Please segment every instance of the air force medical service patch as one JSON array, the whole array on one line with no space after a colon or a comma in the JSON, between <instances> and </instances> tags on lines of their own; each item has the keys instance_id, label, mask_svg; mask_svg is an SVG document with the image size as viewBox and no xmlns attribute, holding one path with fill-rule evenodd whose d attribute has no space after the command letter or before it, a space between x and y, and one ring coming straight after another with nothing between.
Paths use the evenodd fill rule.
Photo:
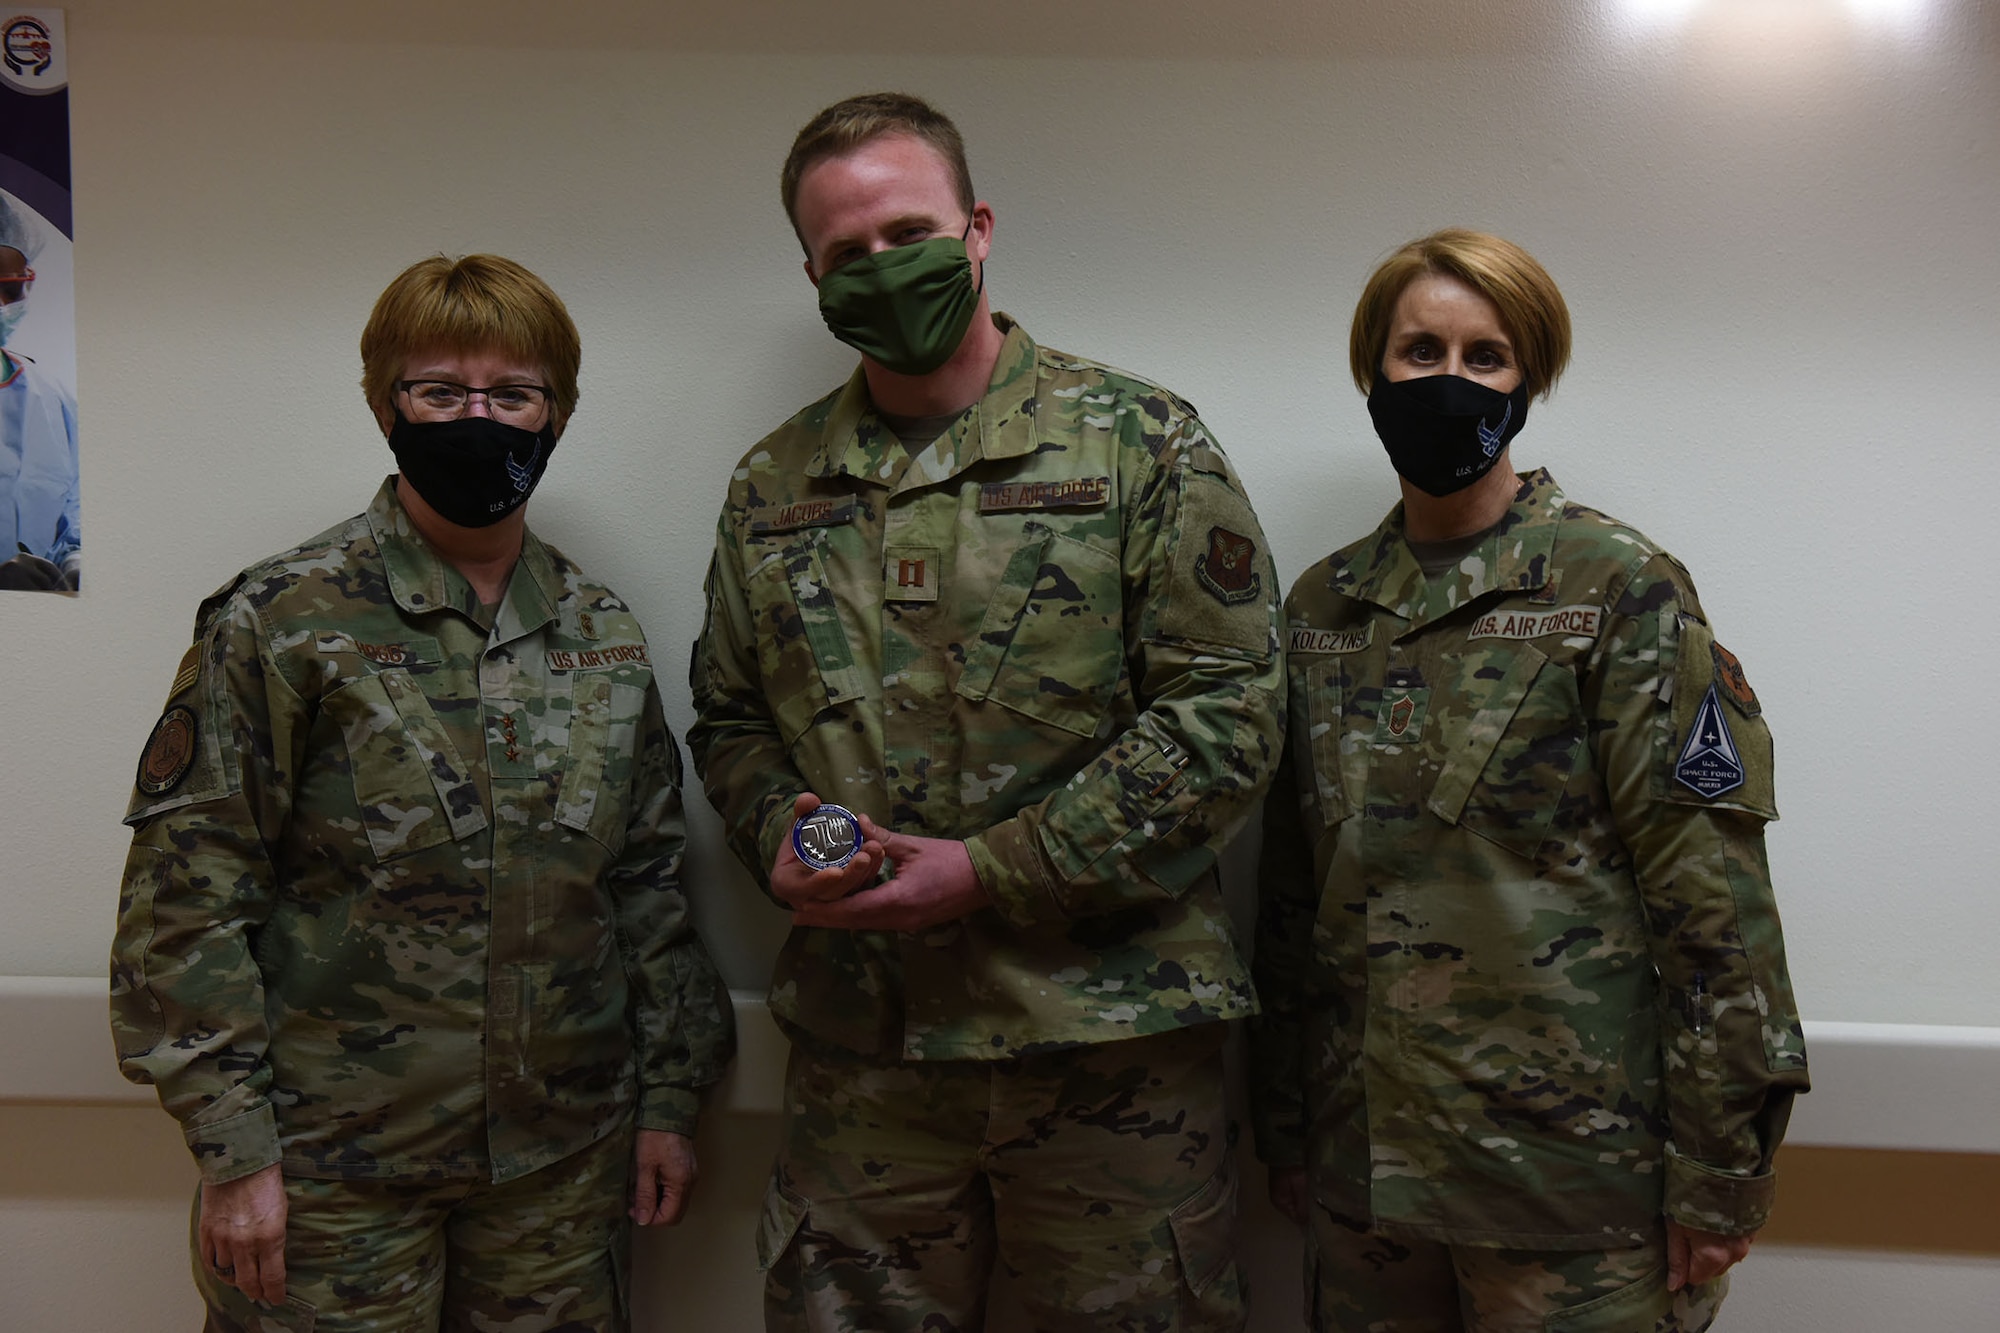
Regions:
<instances>
[{"instance_id":1,"label":"air force medical service patch","mask_svg":"<svg viewBox=\"0 0 2000 1333\"><path fill-rule=\"evenodd\" d=\"M1697 709L1675 769L1675 779L1706 799L1711 800L1744 785L1745 771L1714 687L1711 683Z\"/></svg>"}]
</instances>

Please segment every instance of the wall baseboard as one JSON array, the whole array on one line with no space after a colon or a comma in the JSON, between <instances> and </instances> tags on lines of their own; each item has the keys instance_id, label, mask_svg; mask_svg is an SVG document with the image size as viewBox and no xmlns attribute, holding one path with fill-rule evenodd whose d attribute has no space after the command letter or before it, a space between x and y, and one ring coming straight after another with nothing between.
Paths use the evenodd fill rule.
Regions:
<instances>
[{"instance_id":1,"label":"wall baseboard","mask_svg":"<svg viewBox=\"0 0 2000 1333\"><path fill-rule=\"evenodd\" d=\"M1807 1021L1806 1034L1815 1091L1798 1102L1787 1143L1824 1147L2000 1155L2000 1119L1990 1108L2000 1104L2000 1028ZM152 1102L152 1089L126 1083L117 1073L106 1018L104 981L92 978L0 976L0 1102L86 1105ZM739 1030L739 1057L710 1103L713 1109L743 1114L772 1114L778 1112L787 1044L757 992L733 991Z\"/></svg>"}]
</instances>

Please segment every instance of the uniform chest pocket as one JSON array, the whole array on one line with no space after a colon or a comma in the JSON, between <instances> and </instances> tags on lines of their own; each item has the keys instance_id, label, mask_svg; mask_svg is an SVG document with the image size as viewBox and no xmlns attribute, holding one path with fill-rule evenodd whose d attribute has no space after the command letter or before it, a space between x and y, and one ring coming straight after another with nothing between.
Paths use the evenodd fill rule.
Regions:
<instances>
[{"instance_id":1,"label":"uniform chest pocket","mask_svg":"<svg viewBox=\"0 0 2000 1333\"><path fill-rule=\"evenodd\" d=\"M863 696L861 673L840 615L822 553L816 542L799 541L774 552L746 577L745 594L753 616L765 699L769 702L781 737L789 746L801 736L824 708Z\"/></svg>"},{"instance_id":2,"label":"uniform chest pocket","mask_svg":"<svg viewBox=\"0 0 2000 1333\"><path fill-rule=\"evenodd\" d=\"M1086 737L1097 736L1117 689L1124 661L1122 587L1118 559L1112 554L1030 522L1025 543L1013 552L997 584L980 628L967 648L965 666L954 688L964 698L995 703L1067 732Z\"/></svg>"},{"instance_id":3,"label":"uniform chest pocket","mask_svg":"<svg viewBox=\"0 0 2000 1333\"><path fill-rule=\"evenodd\" d=\"M1434 814L1530 861L1539 861L1585 737L1576 677L1524 642L1496 681L1477 681L1470 710L1447 722L1441 768L1427 804Z\"/></svg>"},{"instance_id":4,"label":"uniform chest pocket","mask_svg":"<svg viewBox=\"0 0 2000 1333\"><path fill-rule=\"evenodd\" d=\"M1351 786L1343 774L1342 740L1344 733L1343 695L1347 676L1340 658L1323 658L1294 673L1290 702L1294 754L1309 758L1312 772L1296 774L1302 813L1309 819L1316 814L1323 827L1338 825L1353 812L1348 795Z\"/></svg>"},{"instance_id":5,"label":"uniform chest pocket","mask_svg":"<svg viewBox=\"0 0 2000 1333\"><path fill-rule=\"evenodd\" d=\"M601 674L587 673L573 677L565 769L556 805L556 822L589 835L615 855L622 850L632 811L631 795L645 695L641 686L612 681Z\"/></svg>"},{"instance_id":6,"label":"uniform chest pocket","mask_svg":"<svg viewBox=\"0 0 2000 1333\"><path fill-rule=\"evenodd\" d=\"M478 786L431 707L416 679L399 667L360 678L323 697L323 709L340 730L347 753L354 794L371 849L379 862L472 835L488 825Z\"/></svg>"}]
</instances>

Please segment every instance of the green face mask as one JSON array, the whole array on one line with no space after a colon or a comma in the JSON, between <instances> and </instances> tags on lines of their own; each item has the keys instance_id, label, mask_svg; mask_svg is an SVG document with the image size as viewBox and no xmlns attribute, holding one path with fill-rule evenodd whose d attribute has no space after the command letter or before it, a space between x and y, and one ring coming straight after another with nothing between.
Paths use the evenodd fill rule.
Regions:
<instances>
[{"instance_id":1,"label":"green face mask","mask_svg":"<svg viewBox=\"0 0 2000 1333\"><path fill-rule=\"evenodd\" d=\"M889 370L906 375L925 375L943 365L959 347L971 322L980 294L971 279L971 265L964 239L945 236L884 250L851 261L819 279L818 296L822 317L835 336Z\"/></svg>"}]
</instances>

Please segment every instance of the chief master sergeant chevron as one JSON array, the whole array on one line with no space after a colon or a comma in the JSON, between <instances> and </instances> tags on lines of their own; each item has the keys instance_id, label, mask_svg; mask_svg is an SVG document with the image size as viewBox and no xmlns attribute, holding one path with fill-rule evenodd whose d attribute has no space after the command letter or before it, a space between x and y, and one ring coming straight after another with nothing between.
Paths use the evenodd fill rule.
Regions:
<instances>
[{"instance_id":1,"label":"chief master sergeant chevron","mask_svg":"<svg viewBox=\"0 0 2000 1333\"><path fill-rule=\"evenodd\" d=\"M963 1330L980 1326L992 1258L1032 1278L1021 1290L1037 1329L1241 1329L1245 1315L1230 1235L1236 1193L1222 1099L1223 1023L1255 1005L1215 878L1216 853L1247 818L1278 760L1284 706L1275 581L1260 528L1234 472L1189 405L1152 383L1042 346L986 302L994 210L975 199L956 127L917 98L881 93L830 106L800 131L782 174L782 192L828 327L863 354L854 376L757 443L732 474L707 585L707 621L690 670L697 714L689 745L736 852L794 919L770 992L774 1014L792 1039L784 1129L758 1241L771 1329ZM793 823L823 799L856 812L867 841L847 867L810 871L792 848Z\"/></svg>"}]
</instances>

